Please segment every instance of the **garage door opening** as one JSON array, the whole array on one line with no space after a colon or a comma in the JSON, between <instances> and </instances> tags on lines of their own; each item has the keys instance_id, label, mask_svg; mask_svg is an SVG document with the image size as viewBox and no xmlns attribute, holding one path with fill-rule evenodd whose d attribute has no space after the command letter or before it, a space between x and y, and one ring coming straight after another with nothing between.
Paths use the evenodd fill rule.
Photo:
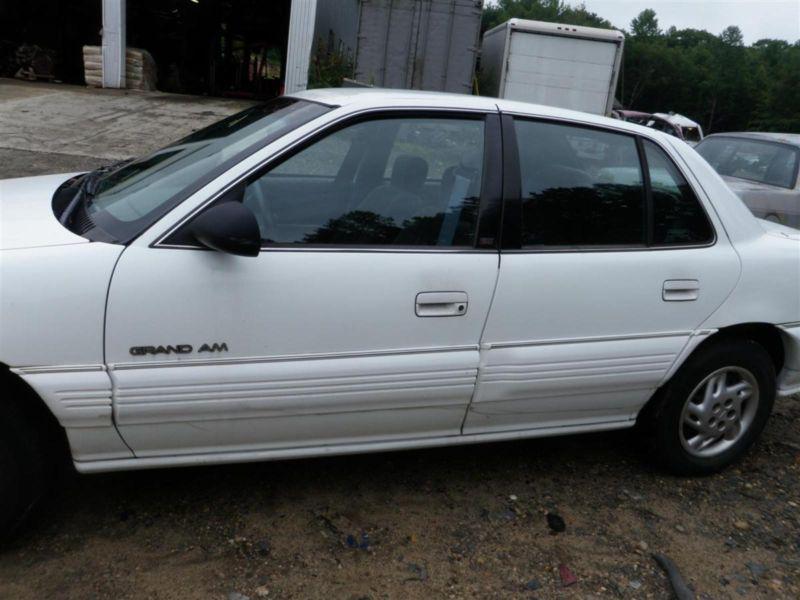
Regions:
<instances>
[{"instance_id":1,"label":"garage door opening","mask_svg":"<svg viewBox=\"0 0 800 600\"><path fill-rule=\"evenodd\" d=\"M101 41L101 0L21 0L0 2L0 77L14 77L22 68L29 75L21 74L22 78L32 78L76 84L84 84L82 45L99 45Z\"/></svg>"},{"instance_id":2,"label":"garage door opening","mask_svg":"<svg viewBox=\"0 0 800 600\"><path fill-rule=\"evenodd\" d=\"M272 98L282 93L285 77L291 0L275 0L268 2L261 0L127 0L127 46L146 49L154 58L158 74L158 89L167 92L250 98Z\"/></svg>"}]
</instances>

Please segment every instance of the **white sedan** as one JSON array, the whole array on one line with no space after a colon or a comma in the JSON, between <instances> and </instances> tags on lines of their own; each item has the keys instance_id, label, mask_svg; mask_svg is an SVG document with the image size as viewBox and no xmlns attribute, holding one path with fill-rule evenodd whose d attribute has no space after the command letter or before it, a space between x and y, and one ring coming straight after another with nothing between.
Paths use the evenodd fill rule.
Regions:
<instances>
[{"instance_id":1,"label":"white sedan","mask_svg":"<svg viewBox=\"0 0 800 600\"><path fill-rule=\"evenodd\" d=\"M287 97L244 111L143 158L85 174L13 179L0 183L0 360L3 391L0 412L0 534L7 534L41 493L54 467L67 458L83 473L403 449L641 427L660 463L678 473L712 473L740 457L764 428L776 395L800 392L800 232L756 219L703 159L681 141L651 129L580 113L487 98L380 90L320 90Z\"/></svg>"}]
</instances>

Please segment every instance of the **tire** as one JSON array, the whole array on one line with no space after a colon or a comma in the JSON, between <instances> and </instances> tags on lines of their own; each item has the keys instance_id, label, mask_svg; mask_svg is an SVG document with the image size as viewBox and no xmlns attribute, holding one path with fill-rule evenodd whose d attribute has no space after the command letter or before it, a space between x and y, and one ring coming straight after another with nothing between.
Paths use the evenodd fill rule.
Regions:
<instances>
[{"instance_id":1,"label":"tire","mask_svg":"<svg viewBox=\"0 0 800 600\"><path fill-rule=\"evenodd\" d=\"M46 460L43 449L41 432L31 427L28 421L13 404L0 408L0 491L0 546L10 540L24 522L26 517L43 495L46 485Z\"/></svg>"},{"instance_id":2,"label":"tire","mask_svg":"<svg viewBox=\"0 0 800 600\"><path fill-rule=\"evenodd\" d=\"M14 457L14 453L7 440L0 436L0 490L3 490L0 494L0 545L10 537L18 520L21 505L20 488L20 468Z\"/></svg>"},{"instance_id":3,"label":"tire","mask_svg":"<svg viewBox=\"0 0 800 600\"><path fill-rule=\"evenodd\" d=\"M689 358L673 377L659 392L651 408L643 415L650 448L655 459L670 472L681 475L703 475L715 473L740 459L758 437L766 424L773 407L776 389L775 367L769 354L761 345L751 340L728 338L713 342Z\"/></svg>"}]
</instances>

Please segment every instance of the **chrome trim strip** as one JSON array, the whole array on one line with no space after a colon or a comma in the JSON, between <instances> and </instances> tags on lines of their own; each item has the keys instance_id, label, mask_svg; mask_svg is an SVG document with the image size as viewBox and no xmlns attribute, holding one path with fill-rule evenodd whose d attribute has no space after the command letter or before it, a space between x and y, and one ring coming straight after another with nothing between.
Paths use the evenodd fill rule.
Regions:
<instances>
[{"instance_id":1,"label":"chrome trim strip","mask_svg":"<svg viewBox=\"0 0 800 600\"><path fill-rule=\"evenodd\" d=\"M20 374L58 373L65 372L90 372L105 371L105 365L61 365L59 366L38 366L16 367L11 368L11 371Z\"/></svg>"},{"instance_id":2,"label":"chrome trim strip","mask_svg":"<svg viewBox=\"0 0 800 600\"><path fill-rule=\"evenodd\" d=\"M479 345L471 345L444 347L399 349L353 352L331 353L315 353L292 355L244 357L210 359L181 359L174 361L153 361L145 363L134 362L118 363L109 363L108 370L120 370L165 367L209 366L218 365L267 363L306 360L342 359L430 353L480 350Z\"/></svg>"},{"instance_id":3,"label":"chrome trim strip","mask_svg":"<svg viewBox=\"0 0 800 600\"><path fill-rule=\"evenodd\" d=\"M343 122L362 116L374 113L407 112L429 112L475 115L481 115L496 114L496 109L482 108L459 108L412 106L403 106L397 107L386 106L382 107L372 107L350 112L324 124L320 127L270 155L229 183L181 219L148 246L155 248L176 248L200 250L207 250L200 246L196 247L190 246L161 244L167 238L195 215L255 172L267 166L273 161L290 152L301 145Z\"/></svg>"},{"instance_id":4,"label":"chrome trim strip","mask_svg":"<svg viewBox=\"0 0 800 600\"><path fill-rule=\"evenodd\" d=\"M579 343L605 342L644 339L653 339L667 337L674 337L691 336L695 332L689 331L679 331L675 332L668 332L641 334L636 334L609 336L588 337L582 338L568 338L526 341L518 341L494 343L487 343L482 346L487 349L497 349L532 346L555 345Z\"/></svg>"}]
</instances>

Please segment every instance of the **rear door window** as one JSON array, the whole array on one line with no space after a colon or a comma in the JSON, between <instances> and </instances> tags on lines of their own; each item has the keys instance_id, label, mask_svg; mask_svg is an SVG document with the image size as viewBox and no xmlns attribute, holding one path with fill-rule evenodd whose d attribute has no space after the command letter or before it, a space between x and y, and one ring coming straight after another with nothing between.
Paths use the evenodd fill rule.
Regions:
<instances>
[{"instance_id":1,"label":"rear door window","mask_svg":"<svg viewBox=\"0 0 800 600\"><path fill-rule=\"evenodd\" d=\"M522 198L522 243L524 247L636 246L645 244L645 191L635 137L577 126L518 119L515 123L520 159Z\"/></svg>"},{"instance_id":2,"label":"rear door window","mask_svg":"<svg viewBox=\"0 0 800 600\"><path fill-rule=\"evenodd\" d=\"M643 140L647 162L653 203L653 245L690 245L705 244L711 242L714 236L712 227L700 203L688 183L665 153L649 140Z\"/></svg>"},{"instance_id":3,"label":"rear door window","mask_svg":"<svg viewBox=\"0 0 800 600\"><path fill-rule=\"evenodd\" d=\"M653 142L643 139L641 156L636 135L561 123L516 119L515 130L519 152L521 185L521 230L523 248L590 249L704 245L714 242L714 230L700 202L686 179L666 153Z\"/></svg>"}]
</instances>

